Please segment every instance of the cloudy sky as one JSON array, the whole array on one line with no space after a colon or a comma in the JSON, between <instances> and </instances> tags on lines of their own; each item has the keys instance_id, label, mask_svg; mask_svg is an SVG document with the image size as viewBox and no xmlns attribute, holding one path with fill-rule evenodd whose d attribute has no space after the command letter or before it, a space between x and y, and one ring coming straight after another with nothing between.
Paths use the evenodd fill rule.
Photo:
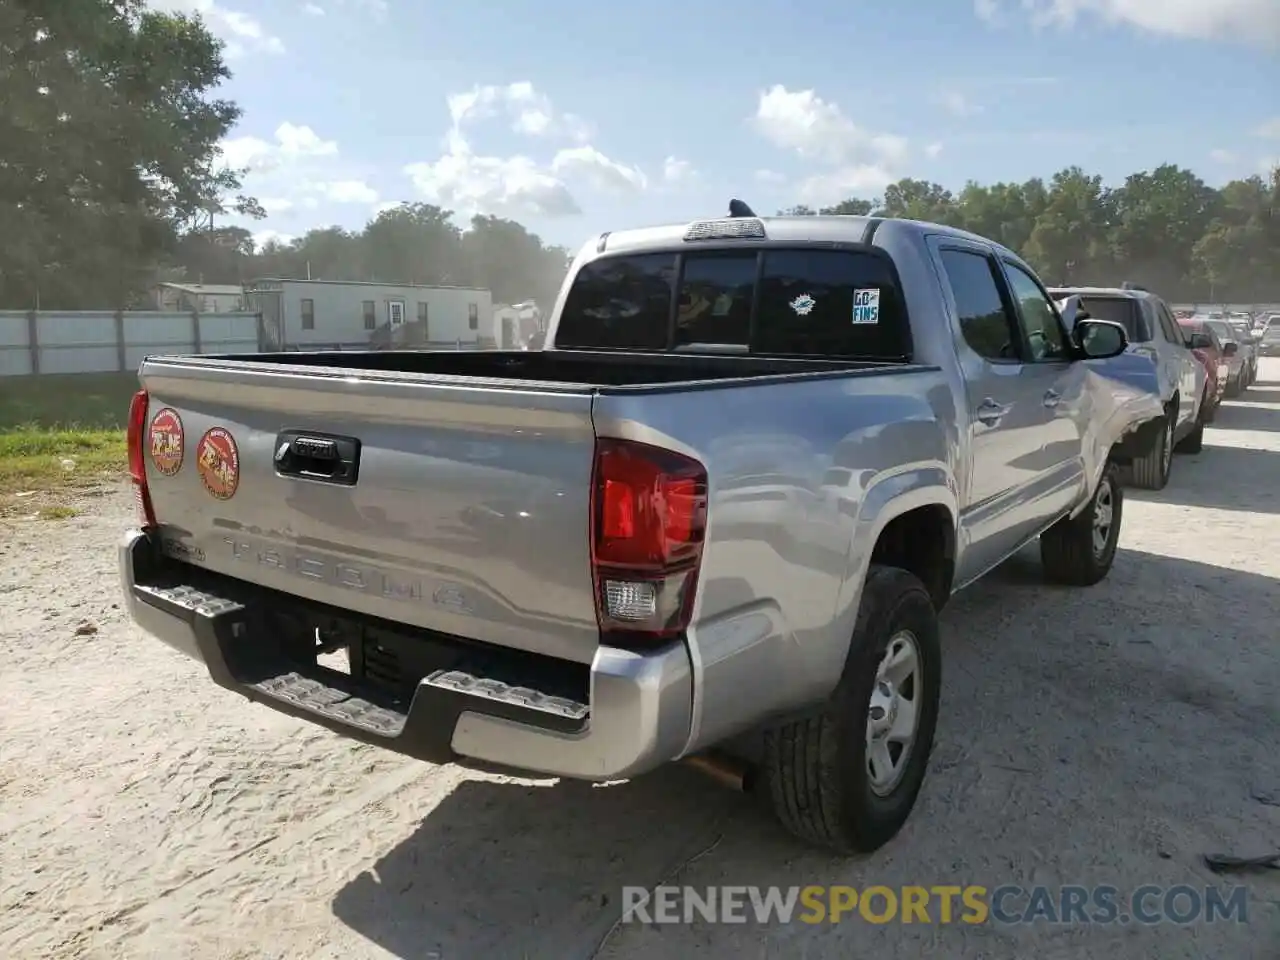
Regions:
<instances>
[{"instance_id":1,"label":"cloudy sky","mask_svg":"<svg viewBox=\"0 0 1280 960\"><path fill-rule=\"evenodd\" d=\"M293 236L322 225L362 226L383 204L422 199L456 211L461 222L477 211L518 219L549 241L574 246L601 230L721 213L732 195L743 197L763 212L794 203L821 205L852 195L873 198L887 182L909 175L959 187L967 180L1022 180L1077 163L1112 180L1168 160L1191 167L1212 183L1259 172L1280 158L1280 0L790 0L652 0L610 5L569 0L483 0L475 4L419 0L153 0L153 6L199 12L225 43L234 78L226 92L244 108L244 119L224 146L228 162L251 170L244 183L271 214L252 228L263 235Z\"/></svg>"}]
</instances>

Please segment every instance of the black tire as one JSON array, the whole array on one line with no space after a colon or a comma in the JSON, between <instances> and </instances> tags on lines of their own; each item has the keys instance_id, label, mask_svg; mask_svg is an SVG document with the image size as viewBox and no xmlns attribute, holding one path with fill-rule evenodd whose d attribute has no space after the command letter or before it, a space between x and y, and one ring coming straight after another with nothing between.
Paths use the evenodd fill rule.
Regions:
<instances>
[{"instance_id":1,"label":"black tire","mask_svg":"<svg viewBox=\"0 0 1280 960\"><path fill-rule=\"evenodd\" d=\"M784 828L803 841L845 855L870 852L884 845L900 831L912 811L924 779L937 723L941 675L941 656L936 612L927 590L918 578L903 569L873 565L868 573L846 663L836 689L818 713L766 731L761 772L762 795ZM899 779L885 792L876 792L868 765L867 731L873 693L879 692L877 674L891 642L905 631L913 634L919 666L911 692L918 711L914 742L906 750Z\"/></svg>"},{"instance_id":2,"label":"black tire","mask_svg":"<svg viewBox=\"0 0 1280 960\"><path fill-rule=\"evenodd\" d=\"M1109 465L1104 471L1088 507L1074 518L1064 518L1040 536L1040 547L1045 579L1050 582L1074 586L1092 586L1105 578L1113 565L1122 521L1123 494L1115 466ZM1095 543L1094 532L1096 519L1108 500L1110 504L1110 522L1100 550Z\"/></svg>"},{"instance_id":3,"label":"black tire","mask_svg":"<svg viewBox=\"0 0 1280 960\"><path fill-rule=\"evenodd\" d=\"M1150 450L1140 458L1135 457L1128 472L1133 486L1150 490L1161 490L1167 485L1172 467L1172 436L1176 415L1176 397L1173 410L1168 412L1165 427L1157 435Z\"/></svg>"}]
</instances>

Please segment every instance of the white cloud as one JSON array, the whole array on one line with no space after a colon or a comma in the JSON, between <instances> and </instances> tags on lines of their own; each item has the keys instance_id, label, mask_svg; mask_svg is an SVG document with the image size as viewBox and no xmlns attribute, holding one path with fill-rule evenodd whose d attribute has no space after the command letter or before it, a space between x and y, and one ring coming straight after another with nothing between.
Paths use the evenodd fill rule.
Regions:
<instances>
[{"instance_id":1,"label":"white cloud","mask_svg":"<svg viewBox=\"0 0 1280 960\"><path fill-rule=\"evenodd\" d=\"M802 202L817 205L830 204L857 194L880 189L897 178L892 170L906 158L909 144L904 137L886 133L873 133L855 124L837 104L823 100L814 90L792 91L779 84L761 93L753 123L757 131L774 145L794 152L803 158L820 162L831 169L802 181L798 199Z\"/></svg>"},{"instance_id":2,"label":"white cloud","mask_svg":"<svg viewBox=\"0 0 1280 960\"><path fill-rule=\"evenodd\" d=\"M1211 160L1216 163L1223 164L1233 164L1237 162L1237 155L1230 151L1222 149L1212 149L1209 155Z\"/></svg>"},{"instance_id":3,"label":"white cloud","mask_svg":"<svg viewBox=\"0 0 1280 960\"><path fill-rule=\"evenodd\" d=\"M323 137L307 125L285 122L279 125L270 138L247 136L229 138L221 143L221 164L243 172L243 192L258 199L268 217L271 233L284 225L296 231L302 229L313 212L332 205L362 205L369 208L380 199L378 192L363 179L366 170L342 160L337 142ZM265 224L247 225L262 231Z\"/></svg>"},{"instance_id":4,"label":"white cloud","mask_svg":"<svg viewBox=\"0 0 1280 960\"><path fill-rule=\"evenodd\" d=\"M448 99L449 112L455 127L470 125L493 116L500 111L507 113L513 130L529 136L564 138L583 144L592 136L590 126L581 118L571 113L561 113L556 110L548 97L540 92L529 81L519 81L504 86L494 85L478 85L467 91L450 95Z\"/></svg>"},{"instance_id":5,"label":"white cloud","mask_svg":"<svg viewBox=\"0 0 1280 960\"><path fill-rule=\"evenodd\" d=\"M351 179L334 181L316 184L315 189L329 201L342 204L353 203L368 205L376 204L379 199L379 193L362 180Z\"/></svg>"},{"instance_id":6,"label":"white cloud","mask_svg":"<svg viewBox=\"0 0 1280 960\"><path fill-rule=\"evenodd\" d=\"M663 171L663 181L672 184L683 183L696 178L697 172L689 161L683 160L673 156L669 156L664 160Z\"/></svg>"},{"instance_id":7,"label":"white cloud","mask_svg":"<svg viewBox=\"0 0 1280 960\"><path fill-rule=\"evenodd\" d=\"M387 0L309 0L302 8L308 13L315 16L324 16L328 12L342 13L347 11L357 14L366 14L378 21L383 21L388 10Z\"/></svg>"},{"instance_id":8,"label":"white cloud","mask_svg":"<svg viewBox=\"0 0 1280 960\"><path fill-rule=\"evenodd\" d=\"M926 146L925 151L926 155L931 158L937 158L942 152L945 146L940 142L935 142Z\"/></svg>"},{"instance_id":9,"label":"white cloud","mask_svg":"<svg viewBox=\"0 0 1280 960\"><path fill-rule=\"evenodd\" d=\"M294 200L286 197L277 197L266 196L257 198L260 204L269 216L271 215L287 213L295 208L296 205Z\"/></svg>"},{"instance_id":10,"label":"white cloud","mask_svg":"<svg viewBox=\"0 0 1280 960\"><path fill-rule=\"evenodd\" d=\"M338 148L336 141L323 140L308 126L294 124L286 121L276 128L274 142L251 136L236 137L223 140L220 146L225 165L238 170L246 169L250 172L269 172L302 159L337 156Z\"/></svg>"},{"instance_id":11,"label":"white cloud","mask_svg":"<svg viewBox=\"0 0 1280 960\"><path fill-rule=\"evenodd\" d=\"M1254 132L1255 136L1266 139L1280 139L1280 117L1276 117L1260 125Z\"/></svg>"},{"instance_id":12,"label":"white cloud","mask_svg":"<svg viewBox=\"0 0 1280 960\"><path fill-rule=\"evenodd\" d=\"M945 110L953 116L959 118L970 117L982 112L982 107L972 102L961 93L954 90L948 90L939 94L938 101Z\"/></svg>"},{"instance_id":13,"label":"white cloud","mask_svg":"<svg viewBox=\"0 0 1280 960\"><path fill-rule=\"evenodd\" d=\"M282 245L287 245L297 238L296 236L269 229L265 229L252 233L252 239L256 249L261 250L263 246L269 242L274 241Z\"/></svg>"},{"instance_id":14,"label":"white cloud","mask_svg":"<svg viewBox=\"0 0 1280 960\"><path fill-rule=\"evenodd\" d=\"M1113 24L1125 24L1144 31L1185 38L1226 40L1280 46L1280 4L1273 0L1019 0L1019 6L1029 12L1034 22L1043 26L1055 25L1070 26L1083 16L1092 16ZM996 13L997 0L975 0L975 13L989 21Z\"/></svg>"},{"instance_id":15,"label":"white cloud","mask_svg":"<svg viewBox=\"0 0 1280 960\"><path fill-rule=\"evenodd\" d=\"M157 11L199 15L214 35L225 42L225 57L232 59L251 52L276 54L283 53L285 49L283 42L277 37L269 33L256 18L246 13L226 7L214 0L148 0L147 5Z\"/></svg>"},{"instance_id":16,"label":"white cloud","mask_svg":"<svg viewBox=\"0 0 1280 960\"><path fill-rule=\"evenodd\" d=\"M599 189L617 192L627 192L644 189L647 185L647 179L640 169L611 160L590 145L559 150L551 163L551 170L555 175L584 177Z\"/></svg>"},{"instance_id":17,"label":"white cloud","mask_svg":"<svg viewBox=\"0 0 1280 960\"><path fill-rule=\"evenodd\" d=\"M799 202L816 207L833 205L853 196L871 196L899 178L880 165L867 164L854 166L845 166L831 172L808 177L800 183L797 193Z\"/></svg>"},{"instance_id":18,"label":"white cloud","mask_svg":"<svg viewBox=\"0 0 1280 960\"><path fill-rule=\"evenodd\" d=\"M997 0L974 0L974 6L975 14L981 19L987 22L994 22L998 17L999 9Z\"/></svg>"},{"instance_id":19,"label":"white cloud","mask_svg":"<svg viewBox=\"0 0 1280 960\"><path fill-rule=\"evenodd\" d=\"M779 185L786 182L786 176L778 172L768 169L760 169L755 171L754 178L759 182L764 184Z\"/></svg>"},{"instance_id":20,"label":"white cloud","mask_svg":"<svg viewBox=\"0 0 1280 960\"><path fill-rule=\"evenodd\" d=\"M430 202L455 210L464 217L479 213L507 216L566 216L581 213L581 208L568 184L569 180L600 190L615 192L643 190L649 183L640 169L611 159L585 141L590 127L576 115L557 111L548 98L526 81L503 86L485 85L446 98L453 126L445 139L445 153L434 161L410 164L403 169L419 195ZM515 131L534 137L575 140L577 145L560 149L549 164L543 164L524 154L502 157L478 154L467 137L467 127L504 113Z\"/></svg>"},{"instance_id":21,"label":"white cloud","mask_svg":"<svg viewBox=\"0 0 1280 960\"><path fill-rule=\"evenodd\" d=\"M904 138L889 134L874 134L856 125L836 104L824 100L813 90L791 91L779 84L760 94L754 125L757 131L776 146L794 151L802 157L834 164L852 164L871 155L886 161L901 160L908 144Z\"/></svg>"},{"instance_id":22,"label":"white cloud","mask_svg":"<svg viewBox=\"0 0 1280 960\"><path fill-rule=\"evenodd\" d=\"M503 216L537 215L564 216L580 213L581 209L567 187L562 181L527 157L518 155L504 158L475 155L465 141L458 140L450 145L449 151L434 162L409 164L405 169L418 193L430 202L456 210L464 215L481 212Z\"/></svg>"}]
</instances>

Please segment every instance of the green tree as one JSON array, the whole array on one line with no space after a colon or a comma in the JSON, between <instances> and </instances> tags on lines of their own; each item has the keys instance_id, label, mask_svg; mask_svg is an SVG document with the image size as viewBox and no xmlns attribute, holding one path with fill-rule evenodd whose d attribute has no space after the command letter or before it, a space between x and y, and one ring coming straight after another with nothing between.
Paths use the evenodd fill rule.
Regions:
<instances>
[{"instance_id":1,"label":"green tree","mask_svg":"<svg viewBox=\"0 0 1280 960\"><path fill-rule=\"evenodd\" d=\"M159 259L175 247L179 227L197 222L206 211L232 209L252 215L260 212L252 200L238 195L238 174L216 167L217 145L240 116L235 104L211 95L229 74L221 59L221 47L197 17L156 13L135 0L4 0L0 7L0 214L6 228L0 239L0 307L100 307L126 304L145 283Z\"/></svg>"}]
</instances>

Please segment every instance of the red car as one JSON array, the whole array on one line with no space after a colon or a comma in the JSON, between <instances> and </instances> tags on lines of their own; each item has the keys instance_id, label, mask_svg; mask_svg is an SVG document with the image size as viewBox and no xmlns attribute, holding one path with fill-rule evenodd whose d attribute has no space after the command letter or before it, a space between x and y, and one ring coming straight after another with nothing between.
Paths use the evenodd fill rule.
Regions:
<instances>
[{"instance_id":1,"label":"red car","mask_svg":"<svg viewBox=\"0 0 1280 960\"><path fill-rule=\"evenodd\" d=\"M1205 422L1212 422L1225 393L1229 378L1229 362L1224 353L1221 342L1212 328L1200 321L1189 319L1178 319L1179 326L1186 335L1193 353L1205 369L1208 393L1205 399L1207 407L1203 418Z\"/></svg>"}]
</instances>

